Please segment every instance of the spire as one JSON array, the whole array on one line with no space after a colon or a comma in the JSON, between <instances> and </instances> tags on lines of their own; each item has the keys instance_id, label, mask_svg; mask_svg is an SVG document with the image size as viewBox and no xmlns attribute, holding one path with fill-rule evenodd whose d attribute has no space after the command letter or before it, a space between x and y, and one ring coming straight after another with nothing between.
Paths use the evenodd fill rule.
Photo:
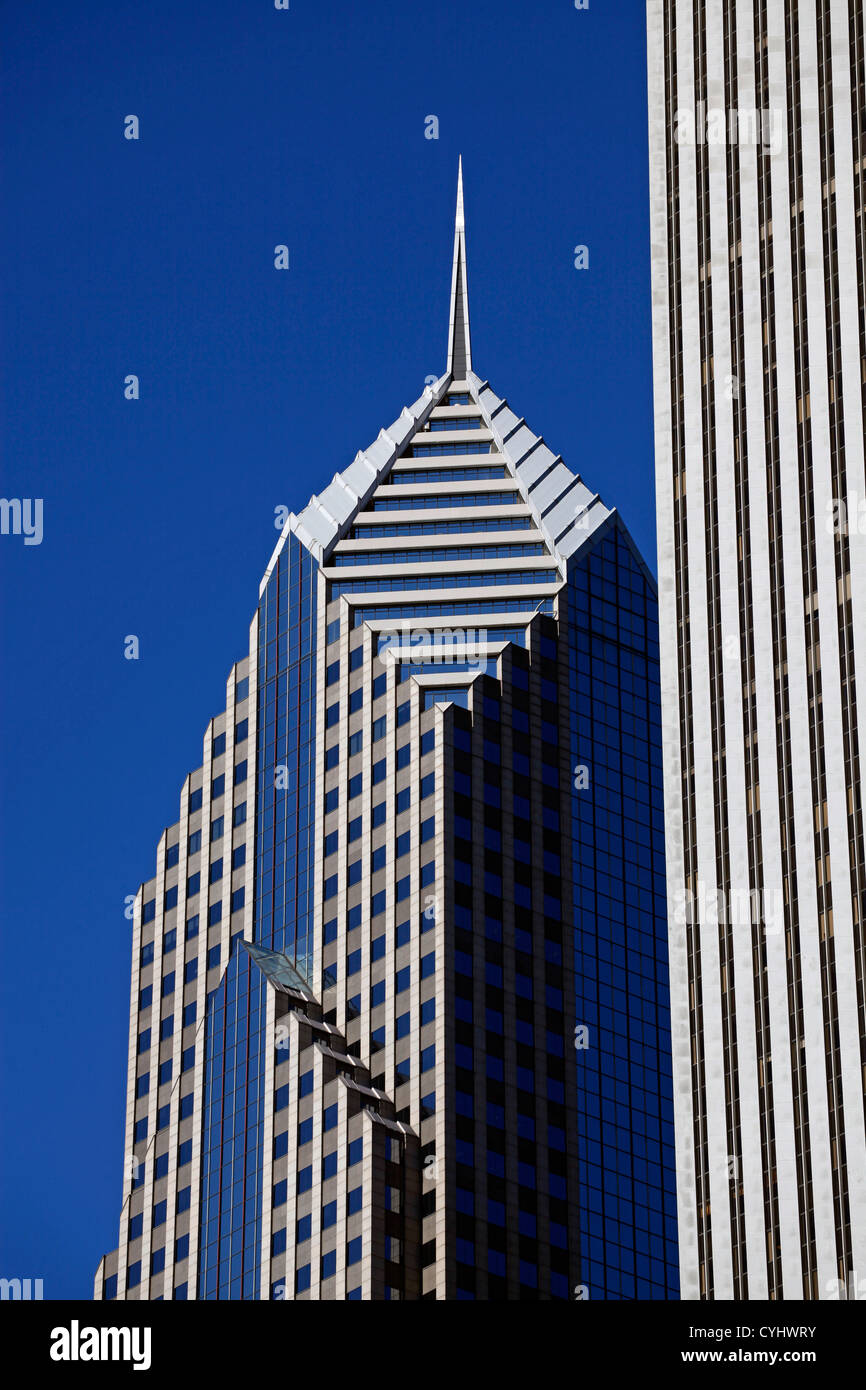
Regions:
<instances>
[{"instance_id":1,"label":"spire","mask_svg":"<svg viewBox=\"0 0 866 1390\"><path fill-rule=\"evenodd\" d=\"M454 251L451 298L447 371L456 380L464 380L471 369L471 352L466 264L466 252L462 168L462 154L459 159Z\"/></svg>"}]
</instances>

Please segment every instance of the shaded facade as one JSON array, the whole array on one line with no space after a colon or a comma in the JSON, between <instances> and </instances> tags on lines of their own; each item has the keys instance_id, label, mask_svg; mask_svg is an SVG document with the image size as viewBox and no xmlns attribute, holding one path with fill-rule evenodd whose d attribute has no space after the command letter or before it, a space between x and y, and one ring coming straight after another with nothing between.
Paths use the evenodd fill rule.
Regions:
<instances>
[{"instance_id":1,"label":"shaded facade","mask_svg":"<svg viewBox=\"0 0 866 1390\"><path fill-rule=\"evenodd\" d=\"M178 822L161 837L155 877L137 895L134 924L125 1187L118 1248L101 1261L96 1297L304 1300L674 1298L677 1282L656 600L653 582L620 520L472 369L462 179L459 185L446 371L285 528L263 579L248 655L229 676L226 710L209 724L202 767L186 778Z\"/></svg>"}]
</instances>

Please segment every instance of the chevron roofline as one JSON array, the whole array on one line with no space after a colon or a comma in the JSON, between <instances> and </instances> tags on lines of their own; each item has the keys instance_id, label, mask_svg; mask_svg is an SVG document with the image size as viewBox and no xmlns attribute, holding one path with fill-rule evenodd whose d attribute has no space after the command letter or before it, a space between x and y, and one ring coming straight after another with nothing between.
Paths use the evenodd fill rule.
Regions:
<instances>
[{"instance_id":1,"label":"chevron roofline","mask_svg":"<svg viewBox=\"0 0 866 1390\"><path fill-rule=\"evenodd\" d=\"M447 369L368 446L297 514L289 514L261 581L259 595L263 593L288 535L294 533L323 569L335 545L344 538L358 516L447 392L457 386L469 394L502 461L565 581L569 562L616 514L530 427L471 367L466 267L462 158L459 163L452 276ZM630 542L647 576L651 575L636 546ZM442 466L443 482L449 468Z\"/></svg>"},{"instance_id":2,"label":"chevron roofline","mask_svg":"<svg viewBox=\"0 0 866 1390\"><path fill-rule=\"evenodd\" d=\"M566 466L559 454L554 454L547 444L526 425L525 418L517 416L508 405L506 399L497 397L487 380L470 371L468 378L471 393L534 518L537 528L544 536L565 579L567 563L613 514L580 477Z\"/></svg>"},{"instance_id":3,"label":"chevron roofline","mask_svg":"<svg viewBox=\"0 0 866 1390\"><path fill-rule=\"evenodd\" d=\"M435 384L428 385L412 406L405 407L398 418L386 429L382 429L375 442L359 453L343 473L337 473L321 495L313 495L305 508L298 514L289 513L259 586L259 597L263 592L289 534L295 534L320 564L324 564L326 554L345 532L388 471L409 438L426 419L448 388L450 377L446 372ZM345 493L354 499L345 505ZM371 457L377 449L379 458Z\"/></svg>"}]
</instances>

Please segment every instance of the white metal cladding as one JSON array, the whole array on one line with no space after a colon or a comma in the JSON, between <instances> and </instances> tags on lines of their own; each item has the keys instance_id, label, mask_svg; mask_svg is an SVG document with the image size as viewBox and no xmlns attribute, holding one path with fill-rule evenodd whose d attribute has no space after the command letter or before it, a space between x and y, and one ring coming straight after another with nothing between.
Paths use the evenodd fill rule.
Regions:
<instances>
[{"instance_id":1,"label":"white metal cladding","mask_svg":"<svg viewBox=\"0 0 866 1390\"><path fill-rule=\"evenodd\" d=\"M759 1115L767 1073L756 1048L755 1001L763 981L753 970L749 928L733 939L733 978L722 970L717 923L701 917L699 975L689 957L684 933L671 923L671 987L682 1297L706 1296L698 1232L710 1232L714 1298L738 1298L737 1266L748 1271L748 1298L836 1298L866 1264L866 1152L857 963L864 947L843 733L846 694L841 672L866 669L866 539L860 526L848 526L849 569L827 518L840 501L854 518L864 481L857 243L862 247L862 144L852 147L852 121L863 96L852 88L852 68L863 59L862 7L834 0L825 6L714 0L700 7L677 0L647 0L653 332L666 839L669 891L685 885L687 832L683 785L693 762L697 872L707 896L717 887L718 827L713 740L721 729L727 772L727 849L731 895L750 891L747 703L753 701L760 780L760 867L764 894L777 895L797 917L799 941L793 962L785 932L766 931L764 943L775 1162L770 1174L762 1149ZM726 75L736 80L740 109L764 105L772 140L675 138L682 113L699 113L696 54L705 53L707 107L726 116ZM694 1047L703 1052L706 1095L706 1204L696 1174L700 1103L693 1084ZM717 584L720 627L731 654L720 662L724 717L715 702L709 674L718 652L709 595ZM737 421L747 420L747 517L735 496ZM841 414L845 426L841 457L848 496L834 497L833 421ZM740 1098L740 1151L730 1155L724 1117L732 1084ZM777 745L778 686L787 683L789 753ZM735 989L736 1065L725 1042L723 1020L730 989ZM717 578L708 534L706 498L717 487ZM774 1189L779 1213L779 1249L763 1214L767 1190ZM844 1186L851 1231L842 1235L834 1210L834 1185ZM689 716L679 665L686 627L692 699ZM751 607L738 603L742 555L750 565ZM707 453L701 398L714 410L714 453ZM766 354L772 359L776 418L765 407ZM802 1022L789 1007L792 969L800 974ZM830 952L835 963L835 1000L822 989L822 970ZM863 699L848 712L862 749L866 708ZM827 1037L839 1033L838 1070L829 1084ZM834 1109L844 1120L845 1171L832 1130ZM767 479L774 450L778 459L778 517ZM731 240L733 192L739 185L740 240ZM677 508L684 509L688 562L677 544ZM741 357L736 376L732 316L740 312ZM702 998L702 1037L694 1038L694 991ZM774 545L783 564L783 590L770 567ZM811 1195L798 1186L804 1161L811 1171ZM822 805L813 768L823 765L826 787ZM798 365L808 369L807 395L798 394ZM799 112L789 89L789 61L799 88ZM800 1235L814 1223L814 1260ZM850 638L846 638L845 585L851 590ZM796 198L790 172L802 168L802 195ZM742 309L729 290L739 267ZM839 314L835 358L829 346L833 316ZM735 1197L742 1205L742 1235L735 1236ZM755 647L752 672L742 662L746 642ZM682 398L681 464L674 454ZM831 885L832 921L822 922ZM692 725L685 747L680 718ZM795 861L796 889L785 864Z\"/></svg>"}]
</instances>

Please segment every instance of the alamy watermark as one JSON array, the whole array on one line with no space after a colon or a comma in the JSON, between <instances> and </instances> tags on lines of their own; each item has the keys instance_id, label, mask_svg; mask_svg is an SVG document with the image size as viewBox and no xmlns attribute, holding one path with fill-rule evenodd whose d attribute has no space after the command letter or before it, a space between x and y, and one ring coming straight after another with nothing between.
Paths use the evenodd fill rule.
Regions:
<instances>
[{"instance_id":1,"label":"alamy watermark","mask_svg":"<svg viewBox=\"0 0 866 1390\"><path fill-rule=\"evenodd\" d=\"M0 498L0 535L23 535L25 545L41 545L43 537L43 499Z\"/></svg>"},{"instance_id":2,"label":"alamy watermark","mask_svg":"<svg viewBox=\"0 0 866 1390\"><path fill-rule=\"evenodd\" d=\"M380 632L378 642L378 654L383 663L434 666L453 666L458 663L468 671L474 673L484 670L489 656L487 629L438 629L434 632L423 628L413 628L400 631Z\"/></svg>"},{"instance_id":3,"label":"alamy watermark","mask_svg":"<svg viewBox=\"0 0 866 1390\"><path fill-rule=\"evenodd\" d=\"M866 1301L866 1278L858 1277L856 1270L848 1271L847 1277L830 1279L825 1285L825 1292L830 1300L849 1301Z\"/></svg>"},{"instance_id":4,"label":"alamy watermark","mask_svg":"<svg viewBox=\"0 0 866 1390\"><path fill-rule=\"evenodd\" d=\"M825 528L828 534L855 535L866 535L866 498L860 498L854 490L848 499L832 498L827 500L826 507Z\"/></svg>"},{"instance_id":5,"label":"alamy watermark","mask_svg":"<svg viewBox=\"0 0 866 1390\"><path fill-rule=\"evenodd\" d=\"M678 926L687 924L727 925L748 928L762 924L767 935L779 935L784 929L784 894L782 889L732 889L727 892L699 881L696 894L681 887L671 890L669 904L671 921Z\"/></svg>"},{"instance_id":6,"label":"alamy watermark","mask_svg":"<svg viewBox=\"0 0 866 1390\"><path fill-rule=\"evenodd\" d=\"M130 1362L134 1371L150 1370L152 1359L152 1329L148 1327L102 1327L81 1326L77 1319L73 1319L69 1327L59 1326L52 1329L49 1356L53 1361L62 1362Z\"/></svg>"},{"instance_id":7,"label":"alamy watermark","mask_svg":"<svg viewBox=\"0 0 866 1390\"><path fill-rule=\"evenodd\" d=\"M777 154L782 148L783 123L780 111L743 107L737 108L709 107L703 99L693 108L677 109L674 127L674 137L678 145L732 145L761 147Z\"/></svg>"},{"instance_id":8,"label":"alamy watermark","mask_svg":"<svg viewBox=\"0 0 866 1390\"><path fill-rule=\"evenodd\" d=\"M44 1298L42 1278L0 1278L0 1301L40 1301Z\"/></svg>"}]
</instances>

